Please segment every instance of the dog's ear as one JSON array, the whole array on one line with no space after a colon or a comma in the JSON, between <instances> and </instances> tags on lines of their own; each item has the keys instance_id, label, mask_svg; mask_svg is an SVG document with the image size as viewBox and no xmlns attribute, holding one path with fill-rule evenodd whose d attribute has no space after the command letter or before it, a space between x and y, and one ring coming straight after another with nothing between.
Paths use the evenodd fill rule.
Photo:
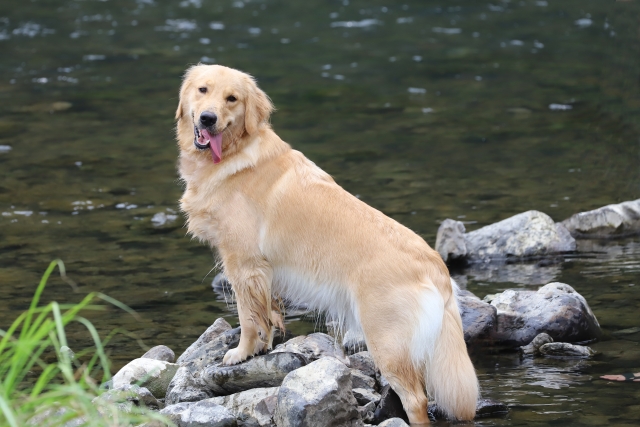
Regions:
<instances>
[{"instance_id":1,"label":"dog's ear","mask_svg":"<svg viewBox=\"0 0 640 427\"><path fill-rule=\"evenodd\" d=\"M265 92L258 88L255 82L252 78L249 78L249 89L245 102L245 128L247 133L251 135L257 132L261 124L269 119L270 115L274 111L274 107L270 99Z\"/></svg>"},{"instance_id":2,"label":"dog's ear","mask_svg":"<svg viewBox=\"0 0 640 427\"><path fill-rule=\"evenodd\" d=\"M191 66L191 67L187 69L184 75L179 95L179 103L176 112L175 116L175 120L179 120L183 117L184 113L184 106L188 89L190 86L190 80L189 78L191 73L195 66Z\"/></svg>"}]
</instances>

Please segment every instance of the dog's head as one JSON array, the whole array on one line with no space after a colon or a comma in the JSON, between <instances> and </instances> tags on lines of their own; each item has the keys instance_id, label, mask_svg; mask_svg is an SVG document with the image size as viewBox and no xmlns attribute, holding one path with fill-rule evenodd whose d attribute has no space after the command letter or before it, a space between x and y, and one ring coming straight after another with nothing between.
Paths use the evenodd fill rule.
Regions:
<instances>
[{"instance_id":1,"label":"dog's head","mask_svg":"<svg viewBox=\"0 0 640 427\"><path fill-rule=\"evenodd\" d=\"M268 124L268 119L274 107L267 95L259 89L251 76L237 70L217 65L200 65L189 68L185 74L180 93L180 100L176 113L178 141L182 152L197 155L211 155L213 163L218 163L242 148L247 136L255 135Z\"/></svg>"}]
</instances>

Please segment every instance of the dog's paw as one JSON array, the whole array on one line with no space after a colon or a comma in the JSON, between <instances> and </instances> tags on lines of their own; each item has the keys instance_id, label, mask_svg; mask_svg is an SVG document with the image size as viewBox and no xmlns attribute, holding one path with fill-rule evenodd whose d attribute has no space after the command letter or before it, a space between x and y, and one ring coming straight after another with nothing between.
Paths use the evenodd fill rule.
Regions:
<instances>
[{"instance_id":1,"label":"dog's paw","mask_svg":"<svg viewBox=\"0 0 640 427\"><path fill-rule=\"evenodd\" d=\"M247 359L249 355L237 348L228 350L223 359L223 365L234 365L239 363Z\"/></svg>"}]
</instances>

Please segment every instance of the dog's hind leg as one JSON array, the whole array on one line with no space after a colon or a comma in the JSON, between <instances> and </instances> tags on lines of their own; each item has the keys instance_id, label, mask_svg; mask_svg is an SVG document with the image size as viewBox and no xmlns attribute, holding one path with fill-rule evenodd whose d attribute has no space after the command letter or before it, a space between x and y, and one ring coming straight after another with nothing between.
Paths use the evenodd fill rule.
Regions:
<instances>
[{"instance_id":1,"label":"dog's hind leg","mask_svg":"<svg viewBox=\"0 0 640 427\"><path fill-rule=\"evenodd\" d=\"M246 262L239 266L225 262L225 271L232 285L236 298L238 312L241 328L241 335L238 347L230 350L224 356L223 363L229 365L236 364L254 355L267 350L271 342L273 334L272 328L274 324L273 320L271 288L272 272L270 266L263 260L249 267Z\"/></svg>"}]
</instances>

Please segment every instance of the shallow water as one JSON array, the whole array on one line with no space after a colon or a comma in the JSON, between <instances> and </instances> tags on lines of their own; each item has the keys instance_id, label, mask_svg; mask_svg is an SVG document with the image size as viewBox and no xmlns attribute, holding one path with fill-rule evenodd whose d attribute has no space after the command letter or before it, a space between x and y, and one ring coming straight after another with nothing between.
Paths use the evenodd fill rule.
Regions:
<instances>
[{"instance_id":1,"label":"shallow water","mask_svg":"<svg viewBox=\"0 0 640 427\"><path fill-rule=\"evenodd\" d=\"M234 322L232 311L210 291L214 262L211 251L186 236L176 202L182 191L175 172L176 149L172 129L180 77L187 65L202 61L232 66L254 74L279 109L271 120L277 133L331 174L349 191L421 234L432 245L439 222L446 218L461 219L469 231L528 209L542 210L558 221L576 212L640 197L639 145L640 141L640 51L637 2L555 1L444 2L320 1L293 2L184 0L32 1L3 0L0 6L0 321L4 328L27 304L48 261L61 257L81 291L75 295L63 281L53 278L44 297L61 301L79 300L83 293L97 289L123 301L141 313L141 321L113 310L92 316L103 335L115 328L125 329L148 345L167 344L179 353L220 315ZM513 410L506 418L478 421L482 425L540 425L554 423L632 425L640 418L640 386L597 381L598 374L640 371L640 333L614 334L618 331L640 326L640 248L637 238L613 242L581 242L585 250L551 264L512 265L453 272L478 297L513 287L532 289L551 281L567 282L586 297L609 339L593 345L601 354L591 361L519 360L517 356L472 348L485 396L509 402ZM115 368L143 352L132 336L119 335L110 346ZM293 317L288 327L296 334L318 329L316 320Z\"/></svg>"}]
</instances>

